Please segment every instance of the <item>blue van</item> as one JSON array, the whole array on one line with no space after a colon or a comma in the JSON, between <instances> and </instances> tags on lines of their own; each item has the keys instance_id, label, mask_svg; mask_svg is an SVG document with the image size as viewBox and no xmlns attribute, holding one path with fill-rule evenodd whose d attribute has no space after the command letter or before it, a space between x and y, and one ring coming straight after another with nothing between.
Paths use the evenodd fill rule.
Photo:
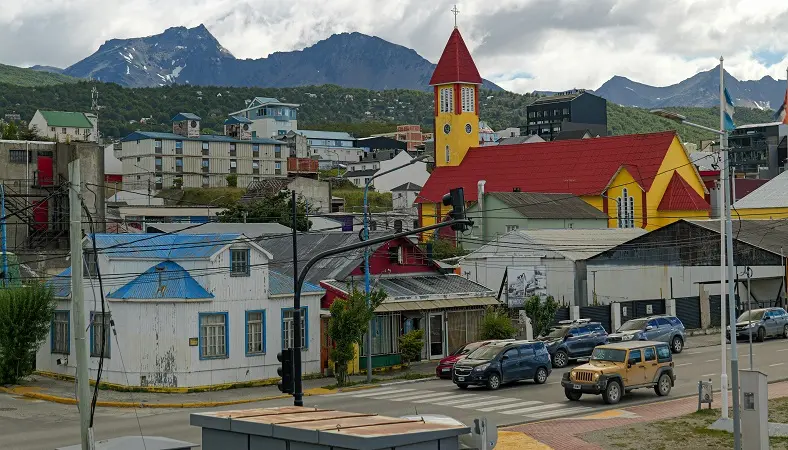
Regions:
<instances>
[{"instance_id":1,"label":"blue van","mask_svg":"<svg viewBox=\"0 0 788 450\"><path fill-rule=\"evenodd\" d=\"M503 341L486 345L473 351L464 359L456 363L452 372L452 380L461 390L471 386L485 386L492 390L498 389L501 385L529 379L538 384L545 383L552 370L550 355L544 343L536 341Z\"/></svg>"}]
</instances>

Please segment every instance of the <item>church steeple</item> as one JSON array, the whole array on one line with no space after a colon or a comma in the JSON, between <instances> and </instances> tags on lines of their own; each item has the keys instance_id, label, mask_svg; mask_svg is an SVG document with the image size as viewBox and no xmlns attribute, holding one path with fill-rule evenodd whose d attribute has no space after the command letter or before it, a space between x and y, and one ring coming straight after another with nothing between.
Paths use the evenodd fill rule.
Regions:
<instances>
[{"instance_id":1,"label":"church steeple","mask_svg":"<svg viewBox=\"0 0 788 450\"><path fill-rule=\"evenodd\" d=\"M435 166L455 166L459 165L470 147L479 146L479 133L478 88L482 83L482 79L458 28L454 27L429 83L434 88L435 116Z\"/></svg>"}]
</instances>

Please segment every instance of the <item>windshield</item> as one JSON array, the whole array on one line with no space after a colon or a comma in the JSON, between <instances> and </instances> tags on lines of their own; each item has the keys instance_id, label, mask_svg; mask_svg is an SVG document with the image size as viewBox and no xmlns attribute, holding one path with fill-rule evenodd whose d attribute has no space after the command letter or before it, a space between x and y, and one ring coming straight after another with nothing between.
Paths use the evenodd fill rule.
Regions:
<instances>
[{"instance_id":1,"label":"windshield","mask_svg":"<svg viewBox=\"0 0 788 450\"><path fill-rule=\"evenodd\" d=\"M591 358L593 360L600 361L621 362L625 362L626 350L605 348L594 348Z\"/></svg>"},{"instance_id":2,"label":"windshield","mask_svg":"<svg viewBox=\"0 0 788 450\"><path fill-rule=\"evenodd\" d=\"M569 327L553 327L549 329L548 333L542 335L543 337L548 338L560 338L564 337L569 329Z\"/></svg>"},{"instance_id":3,"label":"windshield","mask_svg":"<svg viewBox=\"0 0 788 450\"><path fill-rule=\"evenodd\" d=\"M477 349L484 345L484 343L482 342L473 342L475 343L470 343L459 349L453 354L455 355L467 355Z\"/></svg>"},{"instance_id":4,"label":"windshield","mask_svg":"<svg viewBox=\"0 0 788 450\"><path fill-rule=\"evenodd\" d=\"M617 331L630 331L641 330L644 328L647 321L646 319L638 319L636 320L631 320L622 325Z\"/></svg>"},{"instance_id":5,"label":"windshield","mask_svg":"<svg viewBox=\"0 0 788 450\"><path fill-rule=\"evenodd\" d=\"M765 313L765 310L753 310L751 311L746 311L738 318L737 322L760 321Z\"/></svg>"},{"instance_id":6,"label":"windshield","mask_svg":"<svg viewBox=\"0 0 788 450\"><path fill-rule=\"evenodd\" d=\"M501 348L494 346L483 346L471 352L467 357L469 359L486 360L490 360L496 356L499 352Z\"/></svg>"}]
</instances>

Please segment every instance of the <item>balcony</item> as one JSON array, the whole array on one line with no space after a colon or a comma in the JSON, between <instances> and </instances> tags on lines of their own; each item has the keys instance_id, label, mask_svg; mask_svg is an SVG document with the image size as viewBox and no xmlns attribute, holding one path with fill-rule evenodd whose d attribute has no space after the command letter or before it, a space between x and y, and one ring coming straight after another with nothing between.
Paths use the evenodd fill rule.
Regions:
<instances>
[{"instance_id":1,"label":"balcony","mask_svg":"<svg viewBox=\"0 0 788 450\"><path fill-rule=\"evenodd\" d=\"M287 159L288 173L317 173L319 166L319 162L316 160L308 158L298 158L291 157Z\"/></svg>"}]
</instances>

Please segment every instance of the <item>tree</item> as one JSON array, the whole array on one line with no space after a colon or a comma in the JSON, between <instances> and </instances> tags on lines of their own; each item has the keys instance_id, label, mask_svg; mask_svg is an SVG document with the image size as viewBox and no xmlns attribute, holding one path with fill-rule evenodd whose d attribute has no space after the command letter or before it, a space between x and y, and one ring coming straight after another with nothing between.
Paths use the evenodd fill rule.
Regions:
<instances>
[{"instance_id":1,"label":"tree","mask_svg":"<svg viewBox=\"0 0 788 450\"><path fill-rule=\"evenodd\" d=\"M480 339L484 340L493 339L509 339L514 337L516 333L516 329L508 315L506 310L502 308L494 308L490 307L486 311L481 324Z\"/></svg>"},{"instance_id":2,"label":"tree","mask_svg":"<svg viewBox=\"0 0 788 450\"><path fill-rule=\"evenodd\" d=\"M218 221L226 223L240 223L245 221L249 223L278 223L292 228L292 211L291 196L289 192L280 192L275 195L268 195L249 204L238 202L228 206L226 210L217 215ZM301 231L308 231L312 223L306 217L306 205L302 199L297 199L296 230Z\"/></svg>"},{"instance_id":3,"label":"tree","mask_svg":"<svg viewBox=\"0 0 788 450\"><path fill-rule=\"evenodd\" d=\"M176 189L181 189L183 185L183 179L179 177L180 178L175 178L173 181L173 187Z\"/></svg>"},{"instance_id":4,"label":"tree","mask_svg":"<svg viewBox=\"0 0 788 450\"><path fill-rule=\"evenodd\" d=\"M399 337L399 345L403 363L408 367L412 361L420 360L421 352L424 346L424 331L420 329L416 330L413 330Z\"/></svg>"},{"instance_id":5,"label":"tree","mask_svg":"<svg viewBox=\"0 0 788 450\"><path fill-rule=\"evenodd\" d=\"M526 300L524 307L527 317L531 319L533 330L533 336L536 337L542 335L548 330L555 320L555 315L559 305L551 295L544 298L537 296L532 296Z\"/></svg>"},{"instance_id":6,"label":"tree","mask_svg":"<svg viewBox=\"0 0 788 450\"><path fill-rule=\"evenodd\" d=\"M215 135L216 133L212 128L204 127L203 129L202 127L201 134L204 135Z\"/></svg>"},{"instance_id":7,"label":"tree","mask_svg":"<svg viewBox=\"0 0 788 450\"><path fill-rule=\"evenodd\" d=\"M347 299L336 298L330 308L331 318L330 316L327 333L334 345L330 352L330 356L335 365L335 376L338 386L344 386L348 378L347 367L355 355L355 346L360 345L364 336L368 329L368 324L374 317L374 310L386 299L386 294L381 290L370 292L370 300L368 305L364 292L353 289Z\"/></svg>"},{"instance_id":8,"label":"tree","mask_svg":"<svg viewBox=\"0 0 788 450\"><path fill-rule=\"evenodd\" d=\"M467 255L469 252L460 245L456 245L451 241L445 238L439 236L437 237L433 237L429 242L432 246L432 259L439 260L463 256Z\"/></svg>"},{"instance_id":9,"label":"tree","mask_svg":"<svg viewBox=\"0 0 788 450\"><path fill-rule=\"evenodd\" d=\"M55 302L51 289L45 285L36 283L28 286L13 287L0 290L0 384L12 384L17 383L19 379L32 373L34 366L35 353L49 332L55 306Z\"/></svg>"},{"instance_id":10,"label":"tree","mask_svg":"<svg viewBox=\"0 0 788 450\"><path fill-rule=\"evenodd\" d=\"M226 179L228 187L237 187L237 184L238 178L237 174L230 174L226 176Z\"/></svg>"},{"instance_id":11,"label":"tree","mask_svg":"<svg viewBox=\"0 0 788 450\"><path fill-rule=\"evenodd\" d=\"M13 121L2 126L2 140L14 140L18 139L18 127Z\"/></svg>"}]
</instances>

